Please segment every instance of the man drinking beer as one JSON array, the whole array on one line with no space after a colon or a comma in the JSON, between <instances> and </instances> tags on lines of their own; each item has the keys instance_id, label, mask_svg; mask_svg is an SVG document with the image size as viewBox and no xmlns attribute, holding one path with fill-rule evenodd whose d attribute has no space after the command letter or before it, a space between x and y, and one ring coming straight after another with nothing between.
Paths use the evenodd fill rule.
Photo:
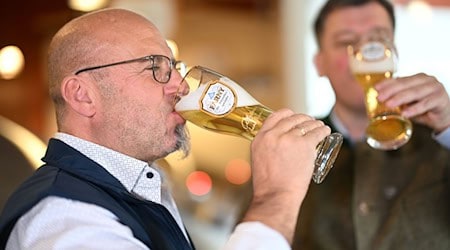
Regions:
<instances>
[{"instance_id":1,"label":"man drinking beer","mask_svg":"<svg viewBox=\"0 0 450 250\"><path fill-rule=\"evenodd\" d=\"M449 189L450 159L450 102L449 97L443 86L435 77L420 73L410 76L399 76L376 84L375 88L378 93L378 101L391 108L402 107L401 115L411 120L413 124L413 134L409 141L397 150L386 151L371 148L365 141L368 119L365 106L363 89L352 74L349 67L347 46L358 42L361 37L376 29L385 31L394 39L395 20L393 6L387 0L329 0L319 12L314 25L316 38L319 50L313 59L319 74L329 79L336 96L336 102L331 112L324 120L333 130L342 133L346 138L331 172L321 185L311 185L300 213L294 248L299 249L397 249L450 249L450 193Z\"/></svg>"}]
</instances>

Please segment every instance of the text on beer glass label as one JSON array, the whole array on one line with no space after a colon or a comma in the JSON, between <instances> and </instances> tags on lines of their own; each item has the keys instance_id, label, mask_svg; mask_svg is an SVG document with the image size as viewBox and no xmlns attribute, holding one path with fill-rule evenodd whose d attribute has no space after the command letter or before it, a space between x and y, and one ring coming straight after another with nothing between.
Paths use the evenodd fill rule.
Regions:
<instances>
[{"instance_id":1,"label":"text on beer glass label","mask_svg":"<svg viewBox=\"0 0 450 250\"><path fill-rule=\"evenodd\" d=\"M361 48L361 50L362 60L369 61L375 61L384 59L385 55L385 45L379 42L371 42L366 44Z\"/></svg>"},{"instance_id":2,"label":"text on beer glass label","mask_svg":"<svg viewBox=\"0 0 450 250\"><path fill-rule=\"evenodd\" d=\"M213 116L221 117L226 115L233 111L236 105L237 101L237 97L233 90L225 84L219 81L214 81L207 86L204 91L200 101L201 110Z\"/></svg>"}]
</instances>

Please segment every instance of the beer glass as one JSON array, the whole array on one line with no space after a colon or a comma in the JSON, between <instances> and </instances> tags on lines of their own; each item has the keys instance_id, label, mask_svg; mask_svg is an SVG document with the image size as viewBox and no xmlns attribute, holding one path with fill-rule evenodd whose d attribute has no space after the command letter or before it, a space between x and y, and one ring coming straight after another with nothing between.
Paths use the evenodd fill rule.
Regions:
<instances>
[{"instance_id":1,"label":"beer glass","mask_svg":"<svg viewBox=\"0 0 450 250\"><path fill-rule=\"evenodd\" d=\"M369 118L369 124L366 130L366 140L369 145L375 149L388 150L395 150L408 142L412 134L412 124L410 120L401 115L401 107L389 108L377 100L378 93L374 87L379 82L386 79L392 78L397 66L397 51L395 45L386 32L380 31L374 31L363 37L357 44L348 46L349 62L350 68L358 83L363 87L365 94L365 103L367 114Z\"/></svg>"},{"instance_id":2,"label":"beer glass","mask_svg":"<svg viewBox=\"0 0 450 250\"><path fill-rule=\"evenodd\" d=\"M272 110L259 103L251 95L235 82L228 78L210 69L200 66L195 66L188 71L183 80L189 84L191 92L183 97L175 106L175 110L184 118L190 122L200 127L223 134L228 134L242 137L252 140L260 129L264 121L272 112ZM341 134L335 133L325 138L317 147L317 156L315 162L315 169L312 177L315 183L321 183L332 167L341 145L343 138Z\"/></svg>"}]
</instances>

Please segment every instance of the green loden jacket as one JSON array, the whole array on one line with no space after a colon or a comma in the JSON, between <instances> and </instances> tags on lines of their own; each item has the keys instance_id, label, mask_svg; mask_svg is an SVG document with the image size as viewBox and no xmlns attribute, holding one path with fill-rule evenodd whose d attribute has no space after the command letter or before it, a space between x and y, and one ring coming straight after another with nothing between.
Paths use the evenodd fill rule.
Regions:
<instances>
[{"instance_id":1,"label":"green loden jacket","mask_svg":"<svg viewBox=\"0 0 450 250\"><path fill-rule=\"evenodd\" d=\"M412 138L407 144L395 151L382 151L373 149L364 142L360 142L353 145L345 141L333 168L322 184L312 183L302 206L292 249L333 250L404 250L439 250L450 249L450 150L443 147L431 137L432 132L429 128L415 124ZM328 117L323 120L334 129Z\"/></svg>"}]
</instances>

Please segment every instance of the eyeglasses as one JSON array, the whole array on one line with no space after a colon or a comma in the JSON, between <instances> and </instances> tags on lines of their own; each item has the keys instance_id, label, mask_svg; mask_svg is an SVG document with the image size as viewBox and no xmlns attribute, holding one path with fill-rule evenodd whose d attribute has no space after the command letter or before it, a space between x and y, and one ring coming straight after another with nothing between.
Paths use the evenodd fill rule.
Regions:
<instances>
[{"instance_id":1,"label":"eyeglasses","mask_svg":"<svg viewBox=\"0 0 450 250\"><path fill-rule=\"evenodd\" d=\"M170 79L173 68L174 69L178 70L183 76L186 70L186 65L181 61L177 61L169 58L169 57L162 55L151 55L143 57L129 60L128 60L107 64L103 65L84 68L79 70L75 72L75 76L83 72L94 70L107 67L136 62L142 62L149 61L150 65L144 69L152 70L154 80L158 82L163 84L167 83Z\"/></svg>"}]
</instances>

